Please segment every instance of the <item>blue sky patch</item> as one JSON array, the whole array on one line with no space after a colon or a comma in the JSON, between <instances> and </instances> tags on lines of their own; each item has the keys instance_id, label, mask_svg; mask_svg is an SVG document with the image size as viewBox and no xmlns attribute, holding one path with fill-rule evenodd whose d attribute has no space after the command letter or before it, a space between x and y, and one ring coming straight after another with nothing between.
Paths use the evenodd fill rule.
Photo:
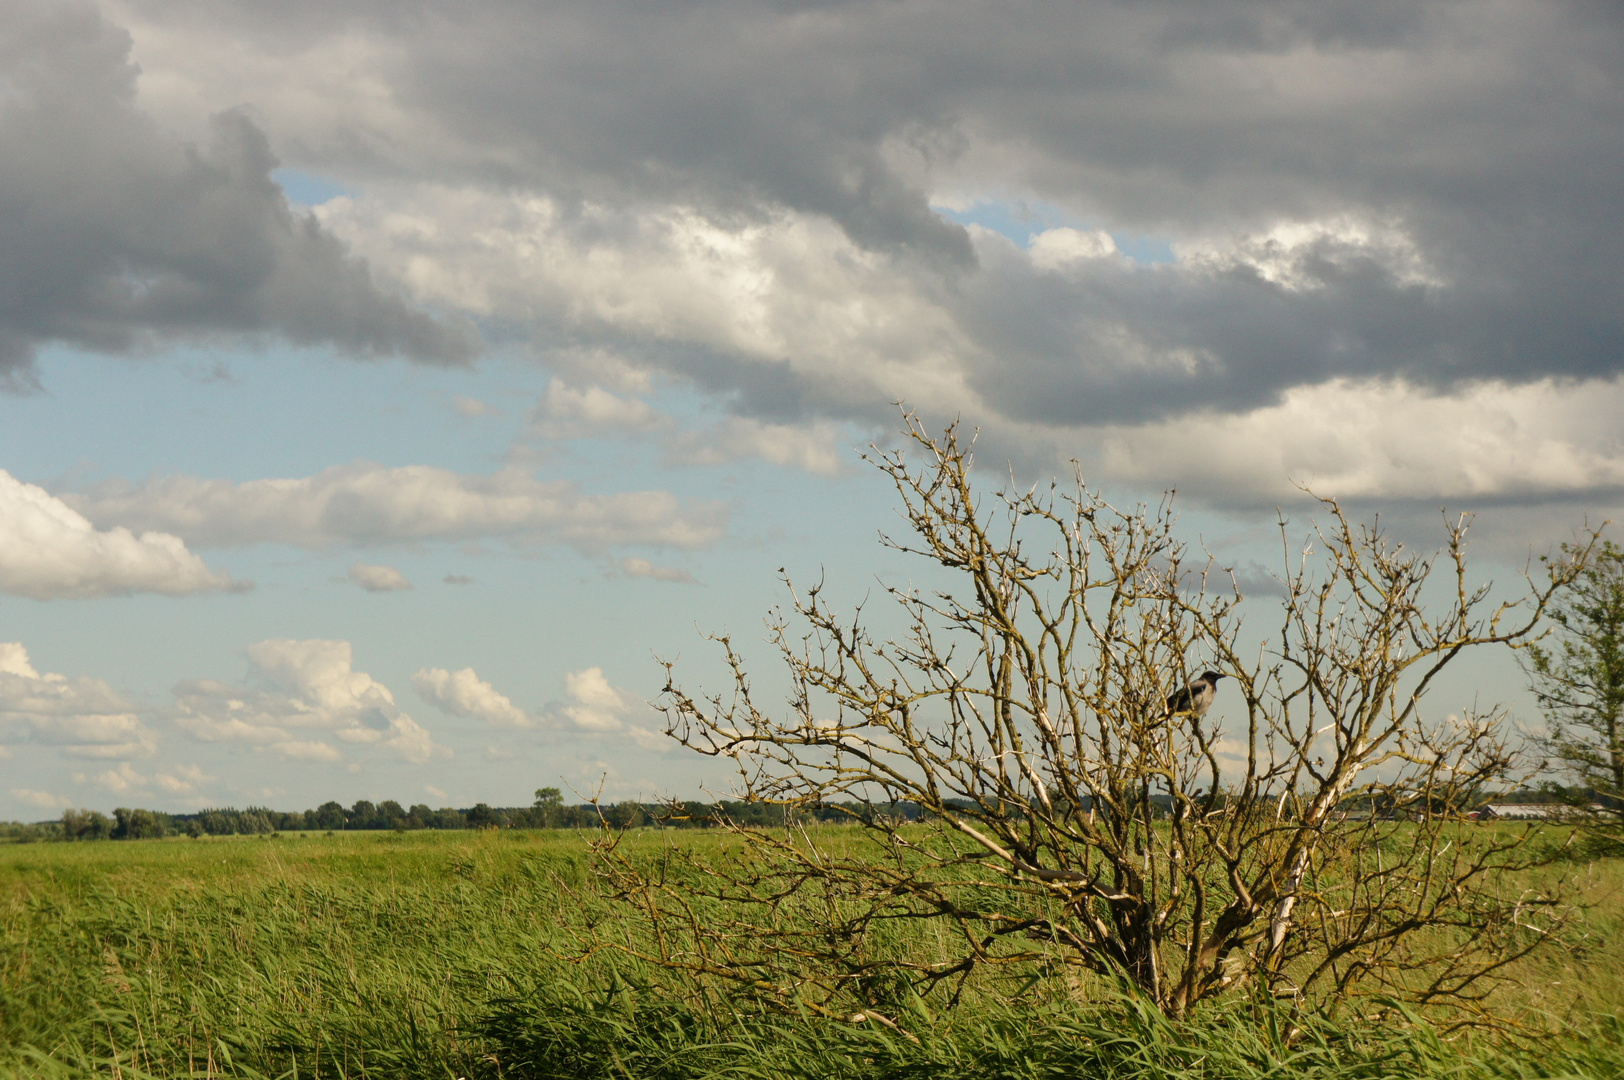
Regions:
<instances>
[{"instance_id":1,"label":"blue sky patch","mask_svg":"<svg viewBox=\"0 0 1624 1080\"><path fill-rule=\"evenodd\" d=\"M341 196L354 196L358 192L333 180L287 168L272 171L271 176L282 188L290 204L307 207L314 207Z\"/></svg>"},{"instance_id":2,"label":"blue sky patch","mask_svg":"<svg viewBox=\"0 0 1624 1080\"><path fill-rule=\"evenodd\" d=\"M1034 235L1050 228L1065 227L1093 230L1097 225L1072 217L1060 208L1049 204L1021 199L982 199L962 211L934 204L931 208L943 218L964 225L974 224L1004 236L1024 249L1030 246ZM1136 262L1149 265L1171 263L1174 259L1169 237L1118 232L1111 232L1119 250Z\"/></svg>"}]
</instances>

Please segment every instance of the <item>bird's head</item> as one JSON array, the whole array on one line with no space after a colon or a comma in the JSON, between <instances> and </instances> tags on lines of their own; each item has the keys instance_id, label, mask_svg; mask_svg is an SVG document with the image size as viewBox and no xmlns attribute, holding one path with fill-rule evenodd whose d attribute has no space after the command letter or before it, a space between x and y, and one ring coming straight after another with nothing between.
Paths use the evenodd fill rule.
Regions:
<instances>
[{"instance_id":1,"label":"bird's head","mask_svg":"<svg viewBox=\"0 0 1624 1080\"><path fill-rule=\"evenodd\" d=\"M1218 680L1226 676L1222 673L1216 671L1208 670L1203 673L1202 678L1215 686Z\"/></svg>"}]
</instances>

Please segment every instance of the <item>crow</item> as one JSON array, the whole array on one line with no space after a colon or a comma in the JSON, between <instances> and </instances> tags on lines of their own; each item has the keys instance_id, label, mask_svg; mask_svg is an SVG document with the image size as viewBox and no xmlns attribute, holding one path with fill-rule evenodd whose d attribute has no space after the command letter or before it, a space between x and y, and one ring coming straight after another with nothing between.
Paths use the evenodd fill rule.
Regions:
<instances>
[{"instance_id":1,"label":"crow","mask_svg":"<svg viewBox=\"0 0 1624 1080\"><path fill-rule=\"evenodd\" d=\"M1214 700L1217 681L1225 676L1219 672L1208 670L1199 677L1191 681L1187 687L1172 694L1167 698L1167 706L1171 714L1193 714L1198 717L1206 713Z\"/></svg>"}]
</instances>

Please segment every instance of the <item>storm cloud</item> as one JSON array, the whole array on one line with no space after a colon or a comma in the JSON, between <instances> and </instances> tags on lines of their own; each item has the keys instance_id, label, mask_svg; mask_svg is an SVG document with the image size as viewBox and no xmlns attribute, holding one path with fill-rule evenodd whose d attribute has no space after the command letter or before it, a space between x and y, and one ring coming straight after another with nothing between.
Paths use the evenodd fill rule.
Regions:
<instances>
[{"instance_id":1,"label":"storm cloud","mask_svg":"<svg viewBox=\"0 0 1624 1080\"><path fill-rule=\"evenodd\" d=\"M992 415L1049 423L1126 422L1211 406L1238 411L1277 401L1286 389L1342 377L1390 377L1437 388L1475 381L1612 376L1624 360L1624 283L1615 253L1624 239L1624 92L1616 75L1624 21L1606 5L1326 3L751 3L380 4L262 5L164 2L123 6L154 57L185 72L173 84L219 86L257 104L280 147L311 167L387 181L536 195L548 199L548 222L519 231L597 254L648 250L650 221L678 209L735 238L824 220L951 329L903 346L937 353L932 376ZM874 398L829 378L816 343L788 339L759 350L679 319L628 318L623 336L694 347L649 354L648 361L737 394L754 412L852 414ZM933 204L1014 194L1111 233L1166 238L1180 257L1157 267L1118 257L1047 273L932 211ZM288 71L313 70L342 46L387 94L353 95L324 118ZM616 330L563 300L554 309L503 314L538 317L546 335ZM262 58L226 73L179 50L205 42ZM809 291L780 257L772 281L807 306ZM795 263L804 272L844 256L828 244ZM420 242L459 252L464 241L446 236Z\"/></svg>"},{"instance_id":2,"label":"storm cloud","mask_svg":"<svg viewBox=\"0 0 1624 1080\"><path fill-rule=\"evenodd\" d=\"M54 155L7 154L46 178L56 207L63 175L122 176L88 184L89 213L35 230L75 257L11 256L16 267L47 266L70 286L8 292L12 364L36 341L59 339L118 349L146 335L217 329L269 333L358 353L453 359L470 347L430 310L479 324L488 342L523 345L576 386L612 382L579 358L612 355L618 370L672 376L755 423L885 425L893 400L977 423L1021 453L1094 454L1104 433L1196 414L1252 416L1316 386L1469 397L1483 387L1608 386L1624 368L1624 82L1624 17L1606 5L1572 3L1168 2L692 2L301 3L121 0L102 9L28 6L8 64L26 72L2 137L22 147L61 145ZM290 211L268 176L279 158L346 191L303 217Z\"/></svg>"},{"instance_id":3,"label":"storm cloud","mask_svg":"<svg viewBox=\"0 0 1624 1080\"><path fill-rule=\"evenodd\" d=\"M355 355L402 355L433 362L458 362L470 354L465 335L378 288L367 266L310 216L293 213L270 174L278 164L262 132L242 109L216 107L196 141L167 134L136 102L139 68L128 60L129 36L85 4L8 0L0 6L0 300L0 379L16 387L30 384L36 347L53 341L112 353L129 351L170 341L269 335L300 345L328 345Z\"/></svg>"}]
</instances>

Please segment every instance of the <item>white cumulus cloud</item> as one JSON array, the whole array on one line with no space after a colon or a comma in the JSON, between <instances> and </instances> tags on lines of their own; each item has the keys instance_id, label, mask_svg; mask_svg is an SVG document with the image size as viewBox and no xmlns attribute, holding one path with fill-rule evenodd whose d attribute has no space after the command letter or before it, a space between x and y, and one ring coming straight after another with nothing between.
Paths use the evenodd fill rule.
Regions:
<instances>
[{"instance_id":1,"label":"white cumulus cloud","mask_svg":"<svg viewBox=\"0 0 1624 1080\"><path fill-rule=\"evenodd\" d=\"M421 699L452 715L482 720L499 727L529 727L536 721L487 682L480 679L472 668L464 668L454 672L437 668L419 670L412 678L412 684Z\"/></svg>"},{"instance_id":2,"label":"white cumulus cloud","mask_svg":"<svg viewBox=\"0 0 1624 1080\"><path fill-rule=\"evenodd\" d=\"M692 575L684 570L655 564L646 559L638 557L627 557L617 560L616 565L621 573L628 577L638 577L667 582L688 584L694 582Z\"/></svg>"},{"instance_id":3,"label":"white cumulus cloud","mask_svg":"<svg viewBox=\"0 0 1624 1080\"><path fill-rule=\"evenodd\" d=\"M335 762L342 759L342 754L337 750L325 742L305 740L283 740L267 744L267 749L290 761L323 762Z\"/></svg>"},{"instance_id":4,"label":"white cumulus cloud","mask_svg":"<svg viewBox=\"0 0 1624 1080\"><path fill-rule=\"evenodd\" d=\"M544 193L518 195L450 185L424 184L407 187L373 185L363 199L335 199L316 210L319 219L422 302L518 324L560 326L591 342L666 342L736 359L738 372L769 371L776 377L807 378L820 389L859 409L903 396L920 405L952 408L962 387L955 364L980 349L939 295L936 281L854 241L823 214L782 209L742 221L683 205L623 207L600 204L573 205ZM591 409L611 403L581 401L570 405ZM643 421L629 412L615 415L619 422Z\"/></svg>"},{"instance_id":5,"label":"white cumulus cloud","mask_svg":"<svg viewBox=\"0 0 1624 1080\"><path fill-rule=\"evenodd\" d=\"M371 592L384 592L408 590L413 588L412 584L399 570L392 566L357 563L351 566L348 573L349 578L365 590Z\"/></svg>"},{"instance_id":6,"label":"white cumulus cloud","mask_svg":"<svg viewBox=\"0 0 1624 1080\"><path fill-rule=\"evenodd\" d=\"M453 406L458 415L468 419L502 415L501 409L482 400L462 395L453 397Z\"/></svg>"},{"instance_id":7,"label":"white cumulus cloud","mask_svg":"<svg viewBox=\"0 0 1624 1080\"><path fill-rule=\"evenodd\" d=\"M1110 477L1197 490L1221 501L1269 505L1301 497L1293 483L1306 485L1319 494L1345 499L1372 498L1465 501L1573 494L1624 487L1624 438L1616 419L1624 413L1624 378L1575 384L1549 380L1518 386L1486 382L1455 394L1430 394L1396 380L1337 381L1287 391L1278 404L1241 414L1212 413L1131 428L1104 428L1101 466Z\"/></svg>"},{"instance_id":8,"label":"white cumulus cloud","mask_svg":"<svg viewBox=\"0 0 1624 1080\"><path fill-rule=\"evenodd\" d=\"M66 808L72 805L71 801L48 792L33 789L13 787L10 791L14 798L28 806L44 810L53 810Z\"/></svg>"},{"instance_id":9,"label":"white cumulus cloud","mask_svg":"<svg viewBox=\"0 0 1624 1080\"><path fill-rule=\"evenodd\" d=\"M21 643L0 643L0 740L33 743L56 746L69 755L88 758L126 758L151 755L157 739L141 719L136 708L100 679L37 672Z\"/></svg>"},{"instance_id":10,"label":"white cumulus cloud","mask_svg":"<svg viewBox=\"0 0 1624 1080\"><path fill-rule=\"evenodd\" d=\"M1321 220L1290 220L1277 223L1265 231L1239 237L1230 236L1189 240L1174 245L1173 250L1183 264L1219 274L1243 269L1292 293L1324 290L1328 268L1344 268L1361 259L1379 264L1400 286L1442 286L1446 284L1400 223L1344 214Z\"/></svg>"},{"instance_id":11,"label":"white cumulus cloud","mask_svg":"<svg viewBox=\"0 0 1624 1080\"><path fill-rule=\"evenodd\" d=\"M600 667L594 666L579 671L567 673L565 679L565 701L551 703L544 712L545 719L556 728L597 735L612 735L631 740L644 749L670 748L669 741L648 723L648 708L634 695L613 685Z\"/></svg>"},{"instance_id":12,"label":"white cumulus cloud","mask_svg":"<svg viewBox=\"0 0 1624 1080\"><path fill-rule=\"evenodd\" d=\"M94 778L97 784L108 791L117 794L148 787L150 783L149 778L136 771L130 763L124 762L116 768L103 771Z\"/></svg>"},{"instance_id":13,"label":"white cumulus cloud","mask_svg":"<svg viewBox=\"0 0 1624 1080\"><path fill-rule=\"evenodd\" d=\"M601 668L596 666L566 675L566 691L568 700L556 708L556 714L578 729L588 731L617 731L623 726L622 718L628 711L628 702L609 682Z\"/></svg>"},{"instance_id":14,"label":"white cumulus cloud","mask_svg":"<svg viewBox=\"0 0 1624 1080\"><path fill-rule=\"evenodd\" d=\"M689 465L720 465L747 458L753 458L823 476L834 476L841 472L849 458L839 425L825 421L802 425L778 424L742 417L729 417L714 428L681 432L671 437L667 445L668 457L675 463Z\"/></svg>"},{"instance_id":15,"label":"white cumulus cloud","mask_svg":"<svg viewBox=\"0 0 1624 1080\"><path fill-rule=\"evenodd\" d=\"M422 699L450 714L486 722L499 728L544 728L554 732L612 736L629 739L644 747L664 747L667 741L648 724L648 708L633 695L613 685L600 666L595 666L565 674L565 700L552 702L538 713L525 712L470 667L455 671L425 667L413 676L412 685ZM511 757L511 752L503 749L502 758Z\"/></svg>"},{"instance_id":16,"label":"white cumulus cloud","mask_svg":"<svg viewBox=\"0 0 1624 1080\"><path fill-rule=\"evenodd\" d=\"M846 463L840 424L822 420L790 425L733 415L706 429L684 429L641 399L619 395L597 385L576 387L555 378L531 414L530 434L550 438L578 438L611 434L656 434L664 448L667 464L690 466L713 466L751 458L820 475L837 475Z\"/></svg>"},{"instance_id":17,"label":"white cumulus cloud","mask_svg":"<svg viewBox=\"0 0 1624 1080\"><path fill-rule=\"evenodd\" d=\"M592 552L623 543L692 548L706 545L721 537L727 513L721 503L685 503L665 490L591 496L567 481L540 481L522 468L507 468L489 476L465 475L430 466L387 467L365 461L327 469L313 477L232 482L179 475L148 480L138 485L115 482L61 495L63 500L94 521L170 531L197 545L212 546L281 543L309 548L500 537L535 543L557 542Z\"/></svg>"},{"instance_id":18,"label":"white cumulus cloud","mask_svg":"<svg viewBox=\"0 0 1624 1080\"><path fill-rule=\"evenodd\" d=\"M213 776L205 774L201 768L195 765L177 765L171 767L168 772L160 772L153 777L153 782L165 791L175 794L181 794L191 792L199 786L215 780Z\"/></svg>"},{"instance_id":19,"label":"white cumulus cloud","mask_svg":"<svg viewBox=\"0 0 1624 1080\"><path fill-rule=\"evenodd\" d=\"M326 738L354 744L381 746L416 764L450 752L432 742L431 734L397 706L390 690L367 674L353 670L353 649L348 641L310 640L267 640L246 649L250 669L247 687L236 687L208 680L187 681L177 686L175 723L201 741L246 743L293 761L338 761L343 755Z\"/></svg>"},{"instance_id":20,"label":"white cumulus cloud","mask_svg":"<svg viewBox=\"0 0 1624 1080\"><path fill-rule=\"evenodd\" d=\"M0 469L0 591L39 600L109 596L147 592L174 596L245 587L223 572L212 569L187 549L180 537L149 529L138 534L125 527L97 528L86 517L40 487L19 481Z\"/></svg>"},{"instance_id":21,"label":"white cumulus cloud","mask_svg":"<svg viewBox=\"0 0 1624 1080\"><path fill-rule=\"evenodd\" d=\"M653 430L670 425L670 421L641 399L619 396L599 386L576 387L554 378L531 415L531 430L538 435L560 438L582 437L619 431L637 432Z\"/></svg>"},{"instance_id":22,"label":"white cumulus cloud","mask_svg":"<svg viewBox=\"0 0 1624 1080\"><path fill-rule=\"evenodd\" d=\"M1067 227L1046 230L1034 236L1029 247L1029 256L1034 266L1043 270L1060 270L1072 263L1082 260L1104 258L1119 253L1113 237L1103 231L1087 232Z\"/></svg>"}]
</instances>

